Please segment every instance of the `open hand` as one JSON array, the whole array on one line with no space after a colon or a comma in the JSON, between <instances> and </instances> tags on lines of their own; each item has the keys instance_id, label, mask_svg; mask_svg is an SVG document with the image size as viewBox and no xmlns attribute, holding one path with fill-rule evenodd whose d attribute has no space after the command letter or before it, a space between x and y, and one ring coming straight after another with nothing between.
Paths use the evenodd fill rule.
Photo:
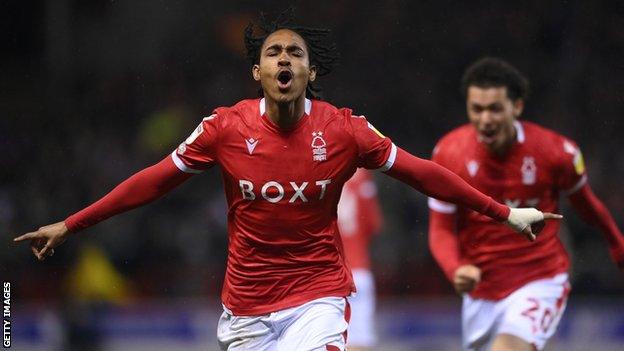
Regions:
<instances>
[{"instance_id":1,"label":"open hand","mask_svg":"<svg viewBox=\"0 0 624 351\"><path fill-rule=\"evenodd\" d=\"M67 238L69 232L63 221L39 228L37 231L27 233L15 238L14 237L14 242L18 242L30 240L31 252L41 261L54 254L54 248L63 243Z\"/></svg>"}]
</instances>

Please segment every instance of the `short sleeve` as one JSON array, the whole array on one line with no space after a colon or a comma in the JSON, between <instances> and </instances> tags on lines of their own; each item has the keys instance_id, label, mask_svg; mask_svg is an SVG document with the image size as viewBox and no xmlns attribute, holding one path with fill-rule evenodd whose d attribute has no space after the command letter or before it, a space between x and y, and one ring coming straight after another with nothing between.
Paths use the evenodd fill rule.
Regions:
<instances>
[{"instance_id":1,"label":"short sleeve","mask_svg":"<svg viewBox=\"0 0 624 351\"><path fill-rule=\"evenodd\" d=\"M582 153L579 147L571 140L563 138L560 143L559 148L558 166L559 172L559 176L557 181L558 187L564 194L569 195L579 190L587 181L586 170Z\"/></svg>"},{"instance_id":2,"label":"short sleeve","mask_svg":"<svg viewBox=\"0 0 624 351\"><path fill-rule=\"evenodd\" d=\"M217 161L217 152L219 128L217 114L212 115L204 118L202 121L184 142L182 142L179 146L171 155L176 166L181 170L188 173L200 173L214 165Z\"/></svg>"},{"instance_id":3,"label":"short sleeve","mask_svg":"<svg viewBox=\"0 0 624 351\"><path fill-rule=\"evenodd\" d=\"M369 169L376 169L384 172L389 170L394 163L396 157L397 149L390 139L385 136L380 132L363 116L351 116L350 120L353 130L354 135L358 148L358 167L363 167Z\"/></svg>"}]
</instances>

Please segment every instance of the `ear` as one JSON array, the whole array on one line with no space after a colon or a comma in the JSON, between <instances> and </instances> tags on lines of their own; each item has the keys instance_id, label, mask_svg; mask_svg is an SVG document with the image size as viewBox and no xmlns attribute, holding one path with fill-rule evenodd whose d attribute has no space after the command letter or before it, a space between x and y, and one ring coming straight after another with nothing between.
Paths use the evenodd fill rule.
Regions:
<instances>
[{"instance_id":1,"label":"ear","mask_svg":"<svg viewBox=\"0 0 624 351\"><path fill-rule=\"evenodd\" d=\"M513 102L513 114L515 118L517 118L522 114L524 107L524 101L521 99L517 99L517 100Z\"/></svg>"},{"instance_id":2,"label":"ear","mask_svg":"<svg viewBox=\"0 0 624 351\"><path fill-rule=\"evenodd\" d=\"M311 65L309 71L309 81L313 82L316 78L317 71L317 67L313 65Z\"/></svg>"},{"instance_id":3,"label":"ear","mask_svg":"<svg viewBox=\"0 0 624 351\"><path fill-rule=\"evenodd\" d=\"M256 81L260 81L260 68L258 64L254 64L252 68L252 75L254 80Z\"/></svg>"}]
</instances>

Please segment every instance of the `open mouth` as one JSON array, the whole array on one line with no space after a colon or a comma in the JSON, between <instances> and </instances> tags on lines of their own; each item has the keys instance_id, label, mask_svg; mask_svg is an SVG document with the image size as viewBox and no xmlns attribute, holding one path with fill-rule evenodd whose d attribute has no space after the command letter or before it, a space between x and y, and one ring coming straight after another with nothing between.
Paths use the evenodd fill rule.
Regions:
<instances>
[{"instance_id":1,"label":"open mouth","mask_svg":"<svg viewBox=\"0 0 624 351\"><path fill-rule=\"evenodd\" d=\"M490 144L496 141L496 138L498 134L498 130L494 129L492 130L483 130L479 131L479 133L481 141L487 144Z\"/></svg>"},{"instance_id":2,"label":"open mouth","mask_svg":"<svg viewBox=\"0 0 624 351\"><path fill-rule=\"evenodd\" d=\"M285 70L284 70L280 72L279 73L277 77L278 83L278 87L281 89L285 89L289 88L292 82L293 75L291 71Z\"/></svg>"}]
</instances>

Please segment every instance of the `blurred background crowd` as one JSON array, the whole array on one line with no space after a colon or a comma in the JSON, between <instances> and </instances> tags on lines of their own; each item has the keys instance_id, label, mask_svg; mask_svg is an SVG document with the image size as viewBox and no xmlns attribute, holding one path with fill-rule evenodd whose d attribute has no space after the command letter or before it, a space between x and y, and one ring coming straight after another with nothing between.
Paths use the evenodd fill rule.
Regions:
<instances>
[{"instance_id":1,"label":"blurred background crowd","mask_svg":"<svg viewBox=\"0 0 624 351\"><path fill-rule=\"evenodd\" d=\"M36 262L25 244L16 248L9 240L17 235L64 218L105 194L126 177L170 153L213 108L257 96L258 85L251 78L249 62L244 58L243 28L263 10L275 16L288 5L272 1L109 1L42 0L29 2L3 1L0 13L2 45L0 87L0 239L0 276L12 282L15 299L64 306L68 300L133 301L150 298L218 298L227 255L226 208L218 169L194 177L160 201L117 217L78 234L43 264ZM364 115L398 145L422 157L429 157L437 138L467 120L458 84L465 66L484 55L500 56L518 67L531 80L531 93L523 118L554 129L579 142L584 154L591 183L623 229L624 225L624 117L624 3L616 1L461 2L444 0L435 2L346 0L340 1L294 1L301 24L330 28L341 55L341 63L331 74L320 79L325 99L338 106L347 106ZM431 257L427 245L427 210L425 197L380 174L376 175L386 223L371 250L380 298L416 299L425 296L452 296L452 289ZM609 259L603 237L564 207L566 229L563 234L574 258L572 270L573 296L621 296L624 291L624 277Z\"/></svg>"}]
</instances>

